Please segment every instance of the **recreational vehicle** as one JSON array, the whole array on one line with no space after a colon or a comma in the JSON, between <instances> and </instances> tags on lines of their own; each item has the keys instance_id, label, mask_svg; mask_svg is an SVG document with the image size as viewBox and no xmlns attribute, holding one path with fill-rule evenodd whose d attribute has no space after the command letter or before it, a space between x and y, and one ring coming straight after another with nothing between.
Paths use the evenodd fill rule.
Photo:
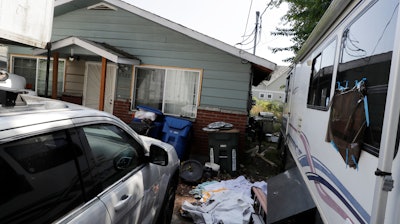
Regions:
<instances>
[{"instance_id":1,"label":"recreational vehicle","mask_svg":"<svg viewBox=\"0 0 400 224\"><path fill-rule=\"evenodd\" d=\"M397 155L399 138L398 131L400 104L399 96L400 84L400 33L399 0L334 0L296 57L287 77L287 92L282 133L285 147L293 156L324 223L392 223L400 223L400 155Z\"/></svg>"}]
</instances>

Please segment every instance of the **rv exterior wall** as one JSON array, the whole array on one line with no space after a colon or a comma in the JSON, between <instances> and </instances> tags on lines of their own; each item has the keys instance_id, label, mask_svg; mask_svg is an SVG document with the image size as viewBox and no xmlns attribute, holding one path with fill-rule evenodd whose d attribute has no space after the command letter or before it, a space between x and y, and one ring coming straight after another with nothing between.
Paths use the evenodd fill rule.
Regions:
<instances>
[{"instance_id":1,"label":"rv exterior wall","mask_svg":"<svg viewBox=\"0 0 400 224\"><path fill-rule=\"evenodd\" d=\"M299 54L288 76L289 80L284 116L287 122L285 134L287 145L303 175L306 183L325 223L400 223L398 208L400 190L396 184L390 193L381 190L384 184L390 185L387 176L375 177L376 168L391 174L396 183L400 178L400 162L398 156L393 158L398 146L398 121L400 108L394 96L397 95L399 67L399 45L395 40L399 40L398 12L399 0L371 1L351 1L344 7L335 6L339 1L335 1ZM361 96L361 102L366 106L362 109L365 113L365 125L360 131L362 142L359 158L346 148L342 155L337 143L330 141L328 129L332 130L332 113L340 113L340 111L333 111L331 103L336 96L346 91L358 91L356 83L365 78L367 96ZM363 117L347 117L349 124ZM348 135L345 129L337 129L336 134ZM339 105L345 108L355 105ZM377 32L370 33L372 26ZM334 51L328 50L334 44ZM349 143L355 141L350 137ZM372 184L378 179L376 186ZM329 64L326 59L332 60Z\"/></svg>"}]
</instances>

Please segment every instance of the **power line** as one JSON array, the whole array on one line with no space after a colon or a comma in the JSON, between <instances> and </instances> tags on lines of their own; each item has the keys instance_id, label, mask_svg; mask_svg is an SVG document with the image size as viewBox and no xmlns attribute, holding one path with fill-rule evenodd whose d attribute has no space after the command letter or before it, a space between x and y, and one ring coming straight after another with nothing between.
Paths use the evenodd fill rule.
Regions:
<instances>
[{"instance_id":1,"label":"power line","mask_svg":"<svg viewBox=\"0 0 400 224\"><path fill-rule=\"evenodd\" d=\"M243 36L243 39L246 35L247 29L248 24L251 11L253 0L251 0L250 7L249 8L248 15L245 28ZM243 43L243 40L242 41Z\"/></svg>"},{"instance_id":2,"label":"power line","mask_svg":"<svg viewBox=\"0 0 400 224\"><path fill-rule=\"evenodd\" d=\"M242 41L236 44L237 45L245 46L253 42L253 47L246 49L242 49L245 50L253 50L253 54L255 54L256 50L256 48L259 44L261 42L262 26L262 17L265 13L268 8L272 5L273 0L270 0L269 2L261 14L258 10L256 13L256 22L255 27L249 35L246 35L246 33L247 29L252 6L253 0L251 0L247 19L244 33L242 37L243 37ZM252 40L248 41L249 40L251 36L253 36ZM257 38L258 34L259 36L258 40Z\"/></svg>"},{"instance_id":3,"label":"power line","mask_svg":"<svg viewBox=\"0 0 400 224\"><path fill-rule=\"evenodd\" d=\"M270 1L265 8L261 14L260 19L260 21L262 17L266 11L272 4L273 0L270 0Z\"/></svg>"},{"instance_id":4,"label":"power line","mask_svg":"<svg viewBox=\"0 0 400 224\"><path fill-rule=\"evenodd\" d=\"M255 29L253 29L253 31L248 35L247 35L246 39L245 39L240 42L235 44L236 45L240 45L244 46L242 45L247 45L253 42L254 40L254 35L253 35L255 31ZM252 36L253 38L250 40L249 40Z\"/></svg>"}]
</instances>

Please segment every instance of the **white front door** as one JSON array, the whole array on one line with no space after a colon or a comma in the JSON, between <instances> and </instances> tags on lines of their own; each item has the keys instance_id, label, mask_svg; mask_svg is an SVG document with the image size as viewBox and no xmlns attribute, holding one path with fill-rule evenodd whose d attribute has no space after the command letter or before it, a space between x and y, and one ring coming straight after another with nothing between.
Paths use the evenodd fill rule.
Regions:
<instances>
[{"instance_id":1,"label":"white front door","mask_svg":"<svg viewBox=\"0 0 400 224\"><path fill-rule=\"evenodd\" d=\"M84 82L83 101L83 105L87 107L95 109L99 109L100 88L101 78L101 67L102 67L101 63L93 62L87 62L85 66L85 77ZM113 64L107 64L106 79L105 93L104 102L104 111L112 114L113 110L114 98L116 78L117 65Z\"/></svg>"}]
</instances>

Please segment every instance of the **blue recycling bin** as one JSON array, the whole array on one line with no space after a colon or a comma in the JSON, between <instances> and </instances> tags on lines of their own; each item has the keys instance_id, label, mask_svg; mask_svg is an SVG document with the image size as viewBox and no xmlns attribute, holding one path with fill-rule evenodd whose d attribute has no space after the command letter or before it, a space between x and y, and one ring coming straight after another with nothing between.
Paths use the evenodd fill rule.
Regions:
<instances>
[{"instance_id":1,"label":"blue recycling bin","mask_svg":"<svg viewBox=\"0 0 400 224\"><path fill-rule=\"evenodd\" d=\"M164 119L164 123L162 131L162 136L161 140L174 146L178 156L182 161L186 155L186 149L188 145L191 130L192 126L192 122L188 120L171 116L166 115Z\"/></svg>"},{"instance_id":2,"label":"blue recycling bin","mask_svg":"<svg viewBox=\"0 0 400 224\"><path fill-rule=\"evenodd\" d=\"M161 139L161 132L163 127L164 121L164 114L160 110L150 107L142 105L138 105L137 108L137 109L149 112L152 112L156 114L156 120L151 123L151 127L147 134L147 136L158 139ZM140 120L142 119L135 118L134 117L131 123L134 124L142 121Z\"/></svg>"}]
</instances>

